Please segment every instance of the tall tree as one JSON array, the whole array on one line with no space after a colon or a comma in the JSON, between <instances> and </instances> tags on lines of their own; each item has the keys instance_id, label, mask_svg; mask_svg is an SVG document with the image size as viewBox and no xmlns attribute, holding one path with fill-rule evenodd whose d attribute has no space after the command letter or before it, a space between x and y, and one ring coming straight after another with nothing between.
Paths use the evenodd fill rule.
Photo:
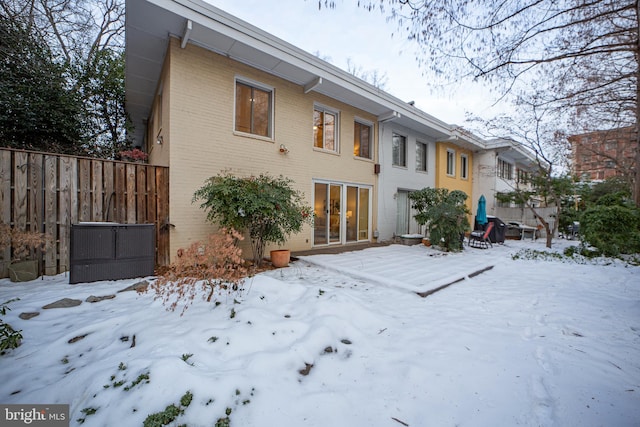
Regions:
<instances>
[{"instance_id":1,"label":"tall tree","mask_svg":"<svg viewBox=\"0 0 640 427\"><path fill-rule=\"evenodd\" d=\"M0 14L13 21L19 20L46 45L57 61L67 67L67 85L79 95L83 107L81 113L83 122L81 138L85 143L81 154L112 158L117 152L129 146L126 135L129 122L124 107L124 68L123 64L124 0L5 0L0 3Z\"/></svg>"},{"instance_id":2,"label":"tall tree","mask_svg":"<svg viewBox=\"0 0 640 427\"><path fill-rule=\"evenodd\" d=\"M638 131L640 59L640 3L630 0L506 0L498 2L491 0L362 0L358 3L369 10L380 9L397 23L402 32L417 43L420 49L419 60L438 75L447 79L473 78L486 80L505 94L510 93L529 98L529 102L563 117L567 128L576 133L620 127L633 126L636 131L636 153L634 187L634 201L640 206L640 135ZM339 7L337 1L319 0L319 7Z\"/></svg>"},{"instance_id":3,"label":"tall tree","mask_svg":"<svg viewBox=\"0 0 640 427\"><path fill-rule=\"evenodd\" d=\"M0 144L8 147L46 151L54 151L64 153L78 153L82 148L82 105L77 93L69 87L67 68L54 59L45 42L26 25L15 19L9 19L0 15Z\"/></svg>"},{"instance_id":4,"label":"tall tree","mask_svg":"<svg viewBox=\"0 0 640 427\"><path fill-rule=\"evenodd\" d=\"M563 216L567 199L573 197L576 190L573 180L567 172L567 156L568 146L565 135L557 130L558 124L552 119L546 117L548 111L534 104L528 104L521 100L517 108L517 114L499 116L487 121L475 117L475 120L483 122L483 127L488 130L490 136L505 139L512 139L514 145L520 145L533 154L534 162L531 172L524 181L508 179L504 182L511 186L511 190L495 196L502 202L512 202L526 207L535 217L545 230L547 247L551 248L553 239L557 232ZM555 207L555 214L552 220L544 216L542 208Z\"/></svg>"},{"instance_id":5,"label":"tall tree","mask_svg":"<svg viewBox=\"0 0 640 427\"><path fill-rule=\"evenodd\" d=\"M87 138L93 143L87 148L90 155L106 158L115 158L120 152L129 148L126 132L130 129L130 120L124 109L125 101L125 67L124 52L107 48L103 48L94 55L92 61L87 64L81 76L79 84L85 104L85 117L90 133Z\"/></svg>"}]
</instances>

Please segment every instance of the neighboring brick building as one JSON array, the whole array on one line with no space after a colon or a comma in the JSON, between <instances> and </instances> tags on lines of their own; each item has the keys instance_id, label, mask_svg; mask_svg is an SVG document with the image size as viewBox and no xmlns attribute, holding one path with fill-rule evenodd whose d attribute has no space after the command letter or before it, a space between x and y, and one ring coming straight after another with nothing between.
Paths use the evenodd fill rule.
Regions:
<instances>
[{"instance_id":1,"label":"neighboring brick building","mask_svg":"<svg viewBox=\"0 0 640 427\"><path fill-rule=\"evenodd\" d=\"M626 127L610 130L593 132L572 136L567 139L571 142L572 158L572 173L584 180L603 180L615 176L630 176L634 162L637 144L636 137L633 127Z\"/></svg>"}]
</instances>

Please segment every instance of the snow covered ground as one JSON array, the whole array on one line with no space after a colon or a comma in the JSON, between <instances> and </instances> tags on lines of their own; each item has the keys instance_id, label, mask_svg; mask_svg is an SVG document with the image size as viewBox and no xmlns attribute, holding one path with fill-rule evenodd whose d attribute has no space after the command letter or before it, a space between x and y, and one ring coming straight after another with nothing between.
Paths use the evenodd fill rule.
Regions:
<instances>
[{"instance_id":1,"label":"snow covered ground","mask_svg":"<svg viewBox=\"0 0 640 427\"><path fill-rule=\"evenodd\" d=\"M527 248L545 250L542 241L509 241L487 250L467 249L461 254L445 254L423 246L395 245L342 254L305 256L286 268L267 272L246 281L244 292L219 297L220 305L197 301L183 314L167 311L152 293L116 292L138 281L132 280L71 285L63 274L19 285L0 279L0 302L18 297L4 319L25 335L22 346L0 357L0 403L70 403L71 425L98 426L141 426L149 414L161 412L172 403L183 410L174 425L214 426L230 408L230 426L363 426L640 426L640 268L608 261L582 263L558 259L512 259L512 255ZM64 297L83 300L77 307L46 309L41 307ZM416 293L457 282L423 299ZM90 296L117 295L96 303L84 302ZM187 390L194 397L188 407L179 403ZM26 321L17 316L28 311L41 313ZM558 241L555 252L570 242Z\"/></svg>"}]
</instances>

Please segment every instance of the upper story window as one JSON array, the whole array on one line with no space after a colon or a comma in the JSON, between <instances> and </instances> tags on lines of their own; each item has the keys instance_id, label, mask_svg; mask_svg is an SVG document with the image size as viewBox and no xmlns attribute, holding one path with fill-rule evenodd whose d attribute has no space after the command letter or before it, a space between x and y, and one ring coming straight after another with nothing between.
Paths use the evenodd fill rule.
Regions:
<instances>
[{"instance_id":1,"label":"upper story window","mask_svg":"<svg viewBox=\"0 0 640 427\"><path fill-rule=\"evenodd\" d=\"M497 171L498 177L507 180L512 180L513 178L513 165L501 159L498 159L498 169Z\"/></svg>"},{"instance_id":2,"label":"upper story window","mask_svg":"<svg viewBox=\"0 0 640 427\"><path fill-rule=\"evenodd\" d=\"M468 155L464 154L461 154L460 157L461 162L460 166L461 172L460 170L460 175L462 179L468 179L469 176L468 171L469 166Z\"/></svg>"},{"instance_id":3,"label":"upper story window","mask_svg":"<svg viewBox=\"0 0 640 427\"><path fill-rule=\"evenodd\" d=\"M372 127L373 126L356 121L354 123L354 155L361 158L372 159L372 148L371 150L372 142Z\"/></svg>"},{"instance_id":4,"label":"upper story window","mask_svg":"<svg viewBox=\"0 0 640 427\"><path fill-rule=\"evenodd\" d=\"M405 136L393 133L392 138L392 164L395 166L399 166L406 167L407 162L406 158L407 151L406 146L407 142Z\"/></svg>"},{"instance_id":5,"label":"upper story window","mask_svg":"<svg viewBox=\"0 0 640 427\"><path fill-rule=\"evenodd\" d=\"M455 176L455 159L456 155L455 150L449 149L447 149L447 151L446 156L447 154L446 163L446 174L449 176Z\"/></svg>"},{"instance_id":6,"label":"upper story window","mask_svg":"<svg viewBox=\"0 0 640 427\"><path fill-rule=\"evenodd\" d=\"M235 115L235 131L256 135L269 138L273 138L273 89L268 88L244 81L236 80Z\"/></svg>"},{"instance_id":7,"label":"upper story window","mask_svg":"<svg viewBox=\"0 0 640 427\"><path fill-rule=\"evenodd\" d=\"M314 109L313 125L314 143L314 147L324 150L338 152L338 140L337 136L338 126L338 113L319 106L315 106Z\"/></svg>"},{"instance_id":8,"label":"upper story window","mask_svg":"<svg viewBox=\"0 0 640 427\"><path fill-rule=\"evenodd\" d=\"M416 145L416 171L427 172L427 143L417 142Z\"/></svg>"},{"instance_id":9,"label":"upper story window","mask_svg":"<svg viewBox=\"0 0 640 427\"><path fill-rule=\"evenodd\" d=\"M529 173L521 169L518 169L517 172L517 182L523 184L527 184L529 181Z\"/></svg>"}]
</instances>

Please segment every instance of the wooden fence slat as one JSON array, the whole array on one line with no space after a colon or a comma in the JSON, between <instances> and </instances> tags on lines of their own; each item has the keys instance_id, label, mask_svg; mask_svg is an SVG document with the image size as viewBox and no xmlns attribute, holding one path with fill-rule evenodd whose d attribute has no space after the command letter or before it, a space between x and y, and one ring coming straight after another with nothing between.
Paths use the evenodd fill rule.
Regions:
<instances>
[{"instance_id":1,"label":"wooden fence slat","mask_svg":"<svg viewBox=\"0 0 640 427\"><path fill-rule=\"evenodd\" d=\"M115 166L115 183L114 187L115 197L115 221L121 223L125 223L126 213L126 199L125 195L126 189L126 184L125 165L121 163L117 163Z\"/></svg>"},{"instance_id":2,"label":"wooden fence slat","mask_svg":"<svg viewBox=\"0 0 640 427\"><path fill-rule=\"evenodd\" d=\"M30 231L44 232L44 202L43 197L44 193L43 182L44 175L43 164L43 155L35 153L29 153L29 215L28 222ZM39 271L43 273L44 269L42 262L41 249L38 249L36 255L39 262Z\"/></svg>"},{"instance_id":3,"label":"wooden fence slat","mask_svg":"<svg viewBox=\"0 0 640 427\"><path fill-rule=\"evenodd\" d=\"M44 254L36 254L42 265L44 274L51 275L61 273L69 269L71 225L80 221L108 221L132 223L152 223L156 225L156 265L165 265L169 264L169 169L165 167L26 151L0 148L0 221L20 229L43 231L50 236L51 243ZM11 253L9 247L0 251L0 277L7 277Z\"/></svg>"},{"instance_id":4,"label":"wooden fence slat","mask_svg":"<svg viewBox=\"0 0 640 427\"><path fill-rule=\"evenodd\" d=\"M79 175L78 173L79 182L78 186L79 192L79 199L78 220L81 222L91 221L91 167L91 161L87 159L80 159L78 162L78 167Z\"/></svg>"},{"instance_id":5,"label":"wooden fence slat","mask_svg":"<svg viewBox=\"0 0 640 427\"><path fill-rule=\"evenodd\" d=\"M75 222L72 218L74 211L78 210L73 208L78 204L79 199L74 184L78 171L77 159L66 157L62 157L60 160L59 181L60 179L59 198L59 231L60 235L59 252L59 257L61 268L64 267L65 271L69 269L70 247L70 230L71 224Z\"/></svg>"},{"instance_id":6,"label":"wooden fence slat","mask_svg":"<svg viewBox=\"0 0 640 427\"><path fill-rule=\"evenodd\" d=\"M114 182L114 162L105 162L103 165L104 188L103 194L104 198L103 203L103 221L115 221L115 205Z\"/></svg>"},{"instance_id":7,"label":"wooden fence slat","mask_svg":"<svg viewBox=\"0 0 640 427\"><path fill-rule=\"evenodd\" d=\"M41 154L31 153L29 155L29 167L30 171L29 178L29 215L28 222L32 231L42 231L44 222L43 177L44 179L43 162L43 157Z\"/></svg>"},{"instance_id":8,"label":"wooden fence slat","mask_svg":"<svg viewBox=\"0 0 640 427\"><path fill-rule=\"evenodd\" d=\"M147 199L147 214L146 223L156 223L156 233L158 230L158 225L156 222L157 218L156 183L156 168L149 168L147 175L146 187Z\"/></svg>"},{"instance_id":9,"label":"wooden fence slat","mask_svg":"<svg viewBox=\"0 0 640 427\"><path fill-rule=\"evenodd\" d=\"M9 151L0 151L0 223L11 225L11 175L12 170L11 166L12 162L12 156L13 152ZM0 277L8 277L8 266L10 262L10 246L0 251Z\"/></svg>"},{"instance_id":10,"label":"wooden fence slat","mask_svg":"<svg viewBox=\"0 0 640 427\"><path fill-rule=\"evenodd\" d=\"M91 200L92 208L92 214L91 221L105 221L103 210L103 180L102 169L103 162L94 160L91 162L92 166L92 175L91 192L92 196Z\"/></svg>"},{"instance_id":11,"label":"wooden fence slat","mask_svg":"<svg viewBox=\"0 0 640 427\"><path fill-rule=\"evenodd\" d=\"M26 152L16 152L15 154L14 191L13 218L14 216L13 227L19 230L26 230L27 218L28 211L27 200L28 172L28 156Z\"/></svg>"},{"instance_id":12,"label":"wooden fence slat","mask_svg":"<svg viewBox=\"0 0 640 427\"><path fill-rule=\"evenodd\" d=\"M146 181L146 175L147 167L143 165L137 165L136 170L136 223L147 223L147 204Z\"/></svg>"},{"instance_id":13,"label":"wooden fence slat","mask_svg":"<svg viewBox=\"0 0 640 427\"><path fill-rule=\"evenodd\" d=\"M126 222L132 224L136 223L136 164L126 164Z\"/></svg>"},{"instance_id":14,"label":"wooden fence slat","mask_svg":"<svg viewBox=\"0 0 640 427\"><path fill-rule=\"evenodd\" d=\"M157 218L156 226L158 239L157 242L158 252L157 256L159 265L168 265L170 261L169 244L170 229L169 214L169 176L168 169L164 169L156 168L157 214Z\"/></svg>"},{"instance_id":15,"label":"wooden fence slat","mask_svg":"<svg viewBox=\"0 0 640 427\"><path fill-rule=\"evenodd\" d=\"M58 240L57 217L58 208L57 197L57 163L58 157L47 154L44 161L45 185L45 231L51 240L51 245L47 250L45 254L44 271L46 275L53 275L57 273L57 244Z\"/></svg>"}]
</instances>

